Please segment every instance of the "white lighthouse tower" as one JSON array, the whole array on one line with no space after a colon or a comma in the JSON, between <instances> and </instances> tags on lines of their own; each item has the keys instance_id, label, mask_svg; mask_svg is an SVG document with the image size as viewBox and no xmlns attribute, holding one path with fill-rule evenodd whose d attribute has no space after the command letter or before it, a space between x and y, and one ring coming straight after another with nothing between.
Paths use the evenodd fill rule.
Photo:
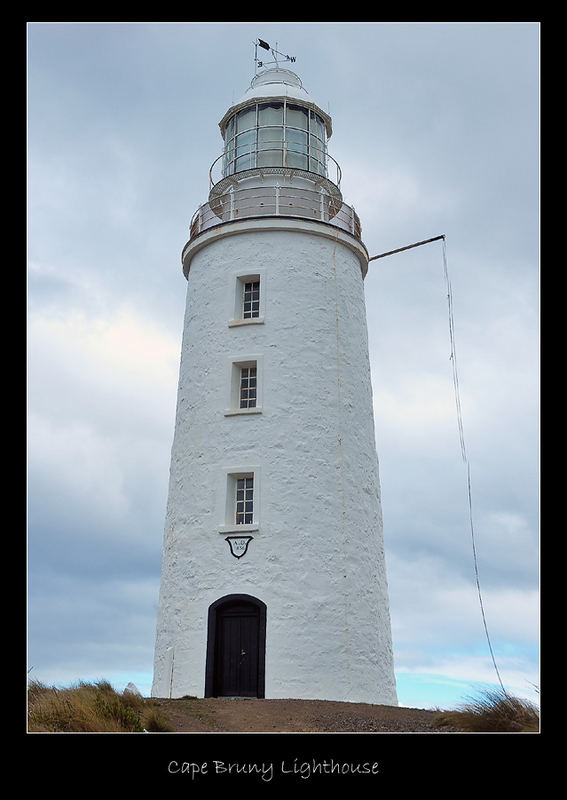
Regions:
<instances>
[{"instance_id":1,"label":"white lighthouse tower","mask_svg":"<svg viewBox=\"0 0 567 800\"><path fill-rule=\"evenodd\" d=\"M212 168L209 200L195 212L182 257L187 296L164 542L152 695L157 697L216 696L322 699L397 705L395 686L363 284L369 260L356 213L341 199L339 167L327 153L332 121L302 86L299 76L277 64L256 72L249 89L224 115L219 124L225 150Z\"/></svg>"}]
</instances>

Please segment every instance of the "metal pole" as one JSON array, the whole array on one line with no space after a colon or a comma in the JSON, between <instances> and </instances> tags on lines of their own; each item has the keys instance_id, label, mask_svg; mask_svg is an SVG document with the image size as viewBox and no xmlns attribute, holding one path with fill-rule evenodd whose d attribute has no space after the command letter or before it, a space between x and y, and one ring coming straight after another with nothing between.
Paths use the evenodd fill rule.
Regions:
<instances>
[{"instance_id":1,"label":"metal pole","mask_svg":"<svg viewBox=\"0 0 567 800\"><path fill-rule=\"evenodd\" d=\"M377 259L419 246L435 241L446 238L444 234L439 236L435 237L425 240L403 247L390 251L381 254L370 258L369 261Z\"/></svg>"}]
</instances>

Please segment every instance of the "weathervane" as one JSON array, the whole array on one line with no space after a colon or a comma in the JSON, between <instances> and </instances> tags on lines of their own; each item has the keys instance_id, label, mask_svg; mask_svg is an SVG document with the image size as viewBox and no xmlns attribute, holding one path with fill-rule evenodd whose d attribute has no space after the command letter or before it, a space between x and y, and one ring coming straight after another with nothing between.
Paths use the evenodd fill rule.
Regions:
<instances>
[{"instance_id":1,"label":"weathervane","mask_svg":"<svg viewBox=\"0 0 567 800\"><path fill-rule=\"evenodd\" d=\"M254 43L255 49L255 54L254 58L255 64L255 74L257 74L258 67L264 67L275 63L277 69L279 66L278 56L285 61L295 62L297 57L287 55L282 53L277 50L278 43L276 41L276 47L272 48L268 43L261 39L259 39ZM271 52L274 60L269 62L258 60L258 47L260 47Z\"/></svg>"}]
</instances>

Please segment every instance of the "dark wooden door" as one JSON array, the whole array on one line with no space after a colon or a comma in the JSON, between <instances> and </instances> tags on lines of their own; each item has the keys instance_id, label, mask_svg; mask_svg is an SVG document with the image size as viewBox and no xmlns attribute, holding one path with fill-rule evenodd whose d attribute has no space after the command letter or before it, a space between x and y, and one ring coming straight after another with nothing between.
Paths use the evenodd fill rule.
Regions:
<instances>
[{"instance_id":1,"label":"dark wooden door","mask_svg":"<svg viewBox=\"0 0 567 800\"><path fill-rule=\"evenodd\" d=\"M236 601L219 608L217 616L215 658L215 696L225 696L258 697L259 635L260 612L258 606L242 601Z\"/></svg>"}]
</instances>

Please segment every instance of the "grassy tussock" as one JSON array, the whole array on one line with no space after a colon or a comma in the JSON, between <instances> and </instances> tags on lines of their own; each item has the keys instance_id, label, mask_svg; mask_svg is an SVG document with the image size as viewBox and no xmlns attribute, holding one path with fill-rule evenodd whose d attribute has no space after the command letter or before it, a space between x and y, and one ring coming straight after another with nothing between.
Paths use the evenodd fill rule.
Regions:
<instances>
[{"instance_id":1,"label":"grassy tussock","mask_svg":"<svg viewBox=\"0 0 567 800\"><path fill-rule=\"evenodd\" d=\"M526 700L510 696L501 690L488 690L483 692L477 698L471 698L463 704L459 710L440 712L437 721L440 725L454 726L461 730L473 732L539 732L539 712L537 706Z\"/></svg>"},{"instance_id":2,"label":"grassy tussock","mask_svg":"<svg viewBox=\"0 0 567 800\"><path fill-rule=\"evenodd\" d=\"M39 681L31 681L28 686L28 732L118 732L169 731L173 730L168 720L151 701L131 692L117 693L107 681L102 680L94 683L81 682L74 686L61 689L46 686Z\"/></svg>"}]
</instances>

